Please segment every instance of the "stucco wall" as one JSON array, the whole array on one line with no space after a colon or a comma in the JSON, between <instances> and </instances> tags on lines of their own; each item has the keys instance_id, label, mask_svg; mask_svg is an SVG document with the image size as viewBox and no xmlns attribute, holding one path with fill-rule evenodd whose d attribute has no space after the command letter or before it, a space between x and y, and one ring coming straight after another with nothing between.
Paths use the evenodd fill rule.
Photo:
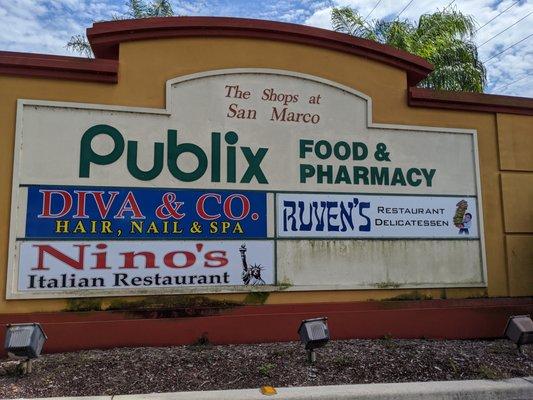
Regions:
<instances>
[{"instance_id":1,"label":"stucco wall","mask_svg":"<svg viewBox=\"0 0 533 400\"><path fill-rule=\"evenodd\" d=\"M162 108L164 104L165 82L169 79L201 71L231 68L269 68L289 70L326 78L351 87L373 98L373 122L381 123L477 129L483 205L488 283L487 289L435 289L419 290L416 296L441 297L516 296L533 295L533 206L533 165L530 157L533 147L532 117L504 114L413 108L408 106L406 76L404 71L360 57L309 46L255 39L217 38L190 38L143 41L124 43L120 45L119 78L118 84L89 83L48 79L0 76L0 146L3 155L0 159L0 276L6 277L7 257L16 108L16 100L22 98ZM405 295L405 291L391 290L364 290L360 291L273 293L267 299L267 303L280 303L375 300ZM44 300L6 301L3 294L0 300L0 313L64 310L68 305L66 300ZM218 299L244 300L246 294L210 295ZM0 293L5 293L5 278L0 283Z\"/></svg>"},{"instance_id":2,"label":"stucco wall","mask_svg":"<svg viewBox=\"0 0 533 400\"><path fill-rule=\"evenodd\" d=\"M523 116L514 116L503 114L497 114L497 122L501 177L501 186L504 210L505 243L506 245L507 265L509 277L509 292L511 296L524 296L531 295L533 288L533 153L533 126L531 117Z\"/></svg>"}]
</instances>

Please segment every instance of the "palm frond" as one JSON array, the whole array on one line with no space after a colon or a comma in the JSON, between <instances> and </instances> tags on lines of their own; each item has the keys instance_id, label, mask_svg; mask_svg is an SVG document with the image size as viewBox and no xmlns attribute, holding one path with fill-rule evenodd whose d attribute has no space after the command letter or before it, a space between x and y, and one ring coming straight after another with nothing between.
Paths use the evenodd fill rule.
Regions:
<instances>
[{"instance_id":1,"label":"palm frond","mask_svg":"<svg viewBox=\"0 0 533 400\"><path fill-rule=\"evenodd\" d=\"M68 50L90 58L94 57L90 44L87 39L84 35L73 35L67 44L66 47Z\"/></svg>"},{"instance_id":2,"label":"palm frond","mask_svg":"<svg viewBox=\"0 0 533 400\"><path fill-rule=\"evenodd\" d=\"M126 14L122 15L116 14L112 16L112 20L120 20L133 18L137 19L141 18L170 16L175 15L169 0L153 0L148 6L144 0L128 0L127 4L128 10ZM94 56L90 44L84 35L74 35L65 46L68 50L90 58Z\"/></svg>"},{"instance_id":3,"label":"palm frond","mask_svg":"<svg viewBox=\"0 0 533 400\"><path fill-rule=\"evenodd\" d=\"M371 26L367 23L364 20L357 11L349 7L342 7L338 8L332 8L331 20L334 31L345 33L350 35L376 40L375 35Z\"/></svg>"},{"instance_id":4,"label":"palm frond","mask_svg":"<svg viewBox=\"0 0 533 400\"><path fill-rule=\"evenodd\" d=\"M173 16L174 14L171 4L169 0L153 0L149 7L148 6L147 15L151 17L162 17Z\"/></svg>"},{"instance_id":5,"label":"palm frond","mask_svg":"<svg viewBox=\"0 0 533 400\"><path fill-rule=\"evenodd\" d=\"M333 8L331 15L333 28L337 31L374 40L412 53L424 58L433 64L435 69L419 86L445 90L457 90L483 92L486 82L486 70L478 55L477 48L472 38L475 32L475 21L473 17L462 13L454 8L420 16L417 24L407 20L395 20L391 21L381 20L374 21L370 24L365 22L357 12L349 7Z\"/></svg>"},{"instance_id":6,"label":"palm frond","mask_svg":"<svg viewBox=\"0 0 533 400\"><path fill-rule=\"evenodd\" d=\"M410 51L413 38L413 33L416 29L408 20L398 21L400 20L386 21L383 20L375 22L374 29L379 42L390 45L394 47L408 51Z\"/></svg>"},{"instance_id":7,"label":"palm frond","mask_svg":"<svg viewBox=\"0 0 533 400\"><path fill-rule=\"evenodd\" d=\"M427 60L435 64L435 70L428 76L423 85L430 83L433 88L444 90L458 90L478 92L482 92L486 84L486 70L478 55L476 45L470 41L463 41L459 39L455 39L452 41L446 42Z\"/></svg>"},{"instance_id":8,"label":"palm frond","mask_svg":"<svg viewBox=\"0 0 533 400\"><path fill-rule=\"evenodd\" d=\"M126 14L132 18L138 19L141 18L145 18L149 15L147 15L148 11L148 7L144 1L142 0L129 0L127 4L128 8L128 13Z\"/></svg>"},{"instance_id":9,"label":"palm frond","mask_svg":"<svg viewBox=\"0 0 533 400\"><path fill-rule=\"evenodd\" d=\"M416 33L418 37L427 40L431 40L438 36L448 36L457 37L465 39L472 37L475 31L475 21L473 17L468 15L463 14L455 9L444 11L439 11L432 14L424 14L420 16Z\"/></svg>"}]
</instances>

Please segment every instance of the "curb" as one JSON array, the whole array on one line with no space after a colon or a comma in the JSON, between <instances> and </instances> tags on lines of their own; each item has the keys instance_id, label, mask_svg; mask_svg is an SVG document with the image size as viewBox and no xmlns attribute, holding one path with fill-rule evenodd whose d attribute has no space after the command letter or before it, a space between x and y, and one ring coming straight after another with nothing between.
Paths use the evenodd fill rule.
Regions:
<instances>
[{"instance_id":1,"label":"curb","mask_svg":"<svg viewBox=\"0 0 533 400\"><path fill-rule=\"evenodd\" d=\"M320 400L347 400L351 399L364 400L401 400L405 399L434 400L525 400L533 398L533 377L525 377L497 381L489 380L446 381L345 385L277 388L277 395L267 396L260 393L259 389L226 390L166 393L81 397L63 397L49 398L45 400L66 400L70 399L85 400L186 400L263 400L270 399L299 400L311 399Z\"/></svg>"}]
</instances>

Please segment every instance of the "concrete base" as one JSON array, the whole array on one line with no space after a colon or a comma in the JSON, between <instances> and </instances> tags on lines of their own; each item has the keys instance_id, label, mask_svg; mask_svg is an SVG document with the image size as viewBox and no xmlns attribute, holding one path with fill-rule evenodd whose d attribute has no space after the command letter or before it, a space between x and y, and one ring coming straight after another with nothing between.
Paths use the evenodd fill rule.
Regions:
<instances>
[{"instance_id":1,"label":"concrete base","mask_svg":"<svg viewBox=\"0 0 533 400\"><path fill-rule=\"evenodd\" d=\"M226 400L264 400L268 398L290 400L347 400L351 399L362 400L455 400L522 400L533 399L533 377L526 377L498 381L486 380L454 381L424 382L350 385L278 388L276 395L266 396L257 389L165 393L67 398L49 398L48 400L58 399L66 400L70 399L87 400Z\"/></svg>"}]
</instances>

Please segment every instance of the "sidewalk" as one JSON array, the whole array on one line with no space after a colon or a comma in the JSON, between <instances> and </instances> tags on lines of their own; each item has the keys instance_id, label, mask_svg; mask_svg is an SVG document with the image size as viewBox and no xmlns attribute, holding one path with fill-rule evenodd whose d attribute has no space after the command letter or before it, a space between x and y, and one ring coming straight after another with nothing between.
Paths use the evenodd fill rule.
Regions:
<instances>
[{"instance_id":1,"label":"sidewalk","mask_svg":"<svg viewBox=\"0 0 533 400\"><path fill-rule=\"evenodd\" d=\"M207 391L145 394L107 396L47 398L47 400L57 399L66 400L70 399L87 400L237 400L264 400L268 399L299 400L309 399L318 400L347 400L351 399L364 400L442 400L522 400L533 399L533 377L525 377L498 381L486 380L454 381L424 382L417 382L386 384L371 384L303 387L277 388L277 395L267 396L260 393L259 389L252 389L217 391Z\"/></svg>"}]
</instances>

